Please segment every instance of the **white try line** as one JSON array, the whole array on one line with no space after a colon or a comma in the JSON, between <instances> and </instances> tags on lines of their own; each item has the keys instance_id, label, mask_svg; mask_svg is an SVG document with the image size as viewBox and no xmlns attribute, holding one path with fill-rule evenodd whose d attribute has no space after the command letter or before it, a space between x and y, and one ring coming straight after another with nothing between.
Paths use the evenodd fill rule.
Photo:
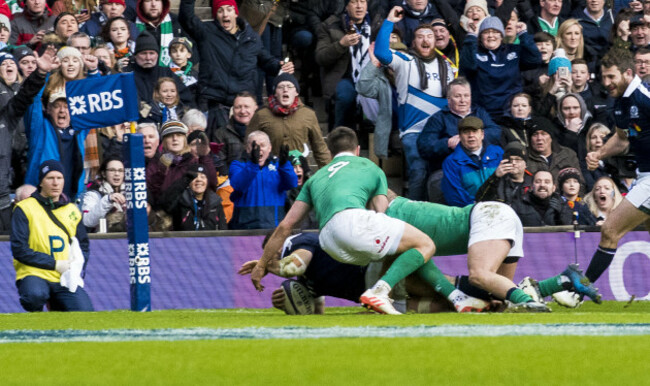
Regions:
<instances>
[{"instance_id":1,"label":"white try line","mask_svg":"<svg viewBox=\"0 0 650 386\"><path fill-rule=\"evenodd\" d=\"M496 337L519 336L611 336L650 335L650 324L525 324L523 325L452 325L430 326L336 327L319 328L301 327L286 327L272 328L268 327L222 328L150 329L68 330L8 330L0 331L0 343L41 343L64 342L116 342L139 341L183 341L187 340L290 339L348 338L461 337Z\"/></svg>"}]
</instances>

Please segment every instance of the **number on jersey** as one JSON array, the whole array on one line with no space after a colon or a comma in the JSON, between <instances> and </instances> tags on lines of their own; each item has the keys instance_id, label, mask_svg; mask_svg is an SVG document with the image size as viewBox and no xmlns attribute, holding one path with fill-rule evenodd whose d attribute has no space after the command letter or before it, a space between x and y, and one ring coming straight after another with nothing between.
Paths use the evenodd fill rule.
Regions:
<instances>
[{"instance_id":1,"label":"number on jersey","mask_svg":"<svg viewBox=\"0 0 650 386\"><path fill-rule=\"evenodd\" d=\"M340 161L330 166L327 170L330 172L331 172L328 177L330 178L337 172L342 168L349 164L351 162L347 161Z\"/></svg>"}]
</instances>

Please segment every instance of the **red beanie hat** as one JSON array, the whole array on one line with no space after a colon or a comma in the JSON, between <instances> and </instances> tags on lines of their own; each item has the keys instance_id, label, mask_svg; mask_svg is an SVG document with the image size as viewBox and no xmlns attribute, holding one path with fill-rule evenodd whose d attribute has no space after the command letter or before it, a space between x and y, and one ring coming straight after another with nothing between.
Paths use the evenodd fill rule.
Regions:
<instances>
[{"instance_id":1,"label":"red beanie hat","mask_svg":"<svg viewBox=\"0 0 650 386\"><path fill-rule=\"evenodd\" d=\"M212 14L213 18L216 18L217 11L220 7L228 5L233 6L235 9L236 14L239 15L239 12L235 0L213 0L212 7Z\"/></svg>"}]
</instances>

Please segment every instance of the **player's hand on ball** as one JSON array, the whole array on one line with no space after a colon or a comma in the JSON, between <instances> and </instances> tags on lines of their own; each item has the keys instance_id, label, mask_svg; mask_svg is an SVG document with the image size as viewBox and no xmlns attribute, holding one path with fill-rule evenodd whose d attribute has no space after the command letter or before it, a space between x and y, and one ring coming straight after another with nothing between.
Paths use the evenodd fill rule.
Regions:
<instances>
[{"instance_id":1,"label":"player's hand on ball","mask_svg":"<svg viewBox=\"0 0 650 386\"><path fill-rule=\"evenodd\" d=\"M237 273L240 275L245 275L250 274L257 264L259 260L251 260L251 261L244 262L238 271Z\"/></svg>"},{"instance_id":2,"label":"player's hand on ball","mask_svg":"<svg viewBox=\"0 0 650 386\"><path fill-rule=\"evenodd\" d=\"M273 292L272 297L272 303L274 307L280 309L280 310L285 311L284 305L285 297L285 293L283 289L282 288L278 288Z\"/></svg>"},{"instance_id":3,"label":"player's hand on ball","mask_svg":"<svg viewBox=\"0 0 650 386\"><path fill-rule=\"evenodd\" d=\"M280 274L285 277L290 277L303 275L306 270L306 265L302 259L296 254L292 254L284 258L280 262Z\"/></svg>"}]
</instances>

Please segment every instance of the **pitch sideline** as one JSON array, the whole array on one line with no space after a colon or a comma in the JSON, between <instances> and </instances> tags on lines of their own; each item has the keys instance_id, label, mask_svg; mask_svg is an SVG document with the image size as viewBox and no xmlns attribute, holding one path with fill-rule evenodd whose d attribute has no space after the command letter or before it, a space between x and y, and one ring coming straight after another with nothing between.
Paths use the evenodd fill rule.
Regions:
<instances>
[{"instance_id":1,"label":"pitch sideline","mask_svg":"<svg viewBox=\"0 0 650 386\"><path fill-rule=\"evenodd\" d=\"M463 325L419 326L398 327L394 326L373 327L333 327L321 328L299 327L287 327L271 328L267 327L227 328L220 329L208 328L158 329L57 330L8 330L0 331L0 344L15 343L105 342L162 341L214 340L287 339L350 338L406 338L429 337L499 337L522 336L627 336L650 335L650 324L524 324L522 325Z\"/></svg>"}]
</instances>

